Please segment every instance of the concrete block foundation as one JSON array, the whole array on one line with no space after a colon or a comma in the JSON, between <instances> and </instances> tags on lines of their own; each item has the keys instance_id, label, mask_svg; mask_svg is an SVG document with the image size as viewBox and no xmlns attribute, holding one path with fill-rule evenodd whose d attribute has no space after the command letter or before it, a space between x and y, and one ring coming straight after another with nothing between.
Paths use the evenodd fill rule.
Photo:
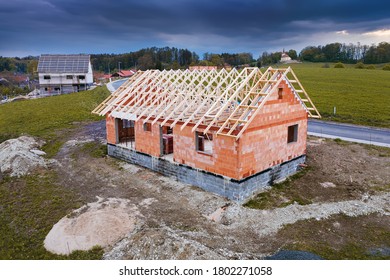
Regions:
<instances>
[{"instance_id":1,"label":"concrete block foundation","mask_svg":"<svg viewBox=\"0 0 390 280\"><path fill-rule=\"evenodd\" d=\"M217 194L239 203L243 203L253 196L253 195L266 189L275 182L278 182L295 173L299 170L299 165L305 162L306 156L302 155L292 159L240 180L233 179L199 169L194 168L187 165L169 161L163 158L156 157L143 153L121 147L116 145L108 144L108 155L121 159L130 163L139 165L145 167L169 177L173 177L179 181L192 185L197 186L203 189Z\"/></svg>"}]
</instances>

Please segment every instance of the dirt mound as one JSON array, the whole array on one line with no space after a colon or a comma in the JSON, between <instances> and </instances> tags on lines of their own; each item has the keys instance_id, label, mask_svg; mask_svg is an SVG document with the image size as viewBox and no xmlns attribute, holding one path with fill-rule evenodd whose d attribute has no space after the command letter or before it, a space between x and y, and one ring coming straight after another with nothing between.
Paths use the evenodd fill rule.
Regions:
<instances>
[{"instance_id":1,"label":"dirt mound","mask_svg":"<svg viewBox=\"0 0 390 280\"><path fill-rule=\"evenodd\" d=\"M105 200L101 199L94 203L90 203L74 211L69 215L63 218L56 224L53 227L45 239L44 246L48 251L59 254L69 254L73 251L78 250L88 250L97 245L104 247L115 243L132 231L140 217L137 207L125 199L110 198Z\"/></svg>"},{"instance_id":2,"label":"dirt mound","mask_svg":"<svg viewBox=\"0 0 390 280\"><path fill-rule=\"evenodd\" d=\"M164 227L160 228L146 228L141 230L125 240L118 244L109 252L103 257L106 259L122 259L145 260L160 260L179 259L183 260L188 259L225 259L223 256L215 252L204 245L183 235L168 227Z\"/></svg>"},{"instance_id":3,"label":"dirt mound","mask_svg":"<svg viewBox=\"0 0 390 280\"><path fill-rule=\"evenodd\" d=\"M190 231L173 228L165 225L157 228L150 228L145 225L137 231L120 241L108 252L104 255L103 259L116 260L122 259L143 260L185 260L189 259L194 260L215 260L248 259L262 259L266 256L261 253L248 252L245 250L233 250L222 245L221 247L214 242L206 242L212 238L207 231Z\"/></svg>"},{"instance_id":4,"label":"dirt mound","mask_svg":"<svg viewBox=\"0 0 390 280\"><path fill-rule=\"evenodd\" d=\"M0 144L0 173L8 174L11 176L22 176L27 174L38 167L42 167L46 168L51 161L47 161L41 156L46 154L38 149L45 143L42 141L38 141L32 137L28 136L22 136L15 139L10 139L1 143Z\"/></svg>"}]
</instances>

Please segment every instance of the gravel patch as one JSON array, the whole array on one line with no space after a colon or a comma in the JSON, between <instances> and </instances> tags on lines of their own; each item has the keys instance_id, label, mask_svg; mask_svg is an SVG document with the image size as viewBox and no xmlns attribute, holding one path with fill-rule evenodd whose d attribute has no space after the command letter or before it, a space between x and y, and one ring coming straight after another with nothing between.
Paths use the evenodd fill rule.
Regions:
<instances>
[{"instance_id":1,"label":"gravel patch","mask_svg":"<svg viewBox=\"0 0 390 280\"><path fill-rule=\"evenodd\" d=\"M307 205L303 205L293 204L283 208L278 208L270 210L262 210L246 209L236 204L234 204L226 209L224 216L228 221L229 227L236 228L239 226L246 226L250 225L256 233L260 236L270 235L275 233L285 225L294 223L300 220L310 219L314 219L318 220L325 219L332 215L339 214L344 214L353 217L375 213L379 213L383 215L390 215L390 193L384 193L386 194L373 196L359 200L354 200L337 202L323 203L318 203Z\"/></svg>"}]
</instances>

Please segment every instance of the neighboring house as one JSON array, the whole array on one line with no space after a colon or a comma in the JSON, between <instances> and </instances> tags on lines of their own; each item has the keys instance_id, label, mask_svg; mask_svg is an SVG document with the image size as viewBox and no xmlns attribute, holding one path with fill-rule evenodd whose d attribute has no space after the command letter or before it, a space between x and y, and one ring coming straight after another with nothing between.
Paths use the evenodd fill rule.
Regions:
<instances>
[{"instance_id":1,"label":"neighboring house","mask_svg":"<svg viewBox=\"0 0 390 280\"><path fill-rule=\"evenodd\" d=\"M292 60L291 58L287 53L283 52L282 51L281 58L280 62L283 63L287 63L291 61Z\"/></svg>"},{"instance_id":2,"label":"neighboring house","mask_svg":"<svg viewBox=\"0 0 390 280\"><path fill-rule=\"evenodd\" d=\"M93 74L90 59L90 55L78 54L80 55L41 55L39 59L38 68L40 91L41 94L58 94L76 92L89 89L89 88L93 83Z\"/></svg>"},{"instance_id":3,"label":"neighboring house","mask_svg":"<svg viewBox=\"0 0 390 280\"><path fill-rule=\"evenodd\" d=\"M184 182L219 194L242 203L255 193L269 185L295 173L301 164L305 162L307 127L307 117L321 117L291 68L283 69L268 68L264 73L258 68L245 68L241 70L179 70L161 71L157 70L139 71L134 75L92 112L106 117L108 154L146 167Z\"/></svg>"},{"instance_id":4,"label":"neighboring house","mask_svg":"<svg viewBox=\"0 0 390 280\"><path fill-rule=\"evenodd\" d=\"M111 77L115 77L124 78L130 77L135 74L136 71L130 70L122 70L118 72L112 74Z\"/></svg>"}]
</instances>

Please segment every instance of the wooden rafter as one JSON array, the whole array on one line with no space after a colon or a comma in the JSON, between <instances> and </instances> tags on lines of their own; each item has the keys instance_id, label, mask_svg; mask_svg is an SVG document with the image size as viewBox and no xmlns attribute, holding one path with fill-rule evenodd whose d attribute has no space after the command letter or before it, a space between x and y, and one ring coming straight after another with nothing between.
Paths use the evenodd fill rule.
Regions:
<instances>
[{"instance_id":1,"label":"wooden rafter","mask_svg":"<svg viewBox=\"0 0 390 280\"><path fill-rule=\"evenodd\" d=\"M171 128L181 121L181 129L192 123L192 131L198 130L199 126L206 127L202 132L207 133L210 129L217 130L216 135L223 135L239 139L254 118L261 110L272 93L277 90L281 82L285 81L307 111L309 117L317 118L321 116L291 68L281 69L274 69L270 67L263 73L257 68L245 68L239 72L235 69L230 71L222 70L196 70L192 71L186 70L155 70L139 71L120 87L109 97L94 109L93 113L101 115L112 114L121 118L134 119L164 125L169 122Z\"/></svg>"}]
</instances>

